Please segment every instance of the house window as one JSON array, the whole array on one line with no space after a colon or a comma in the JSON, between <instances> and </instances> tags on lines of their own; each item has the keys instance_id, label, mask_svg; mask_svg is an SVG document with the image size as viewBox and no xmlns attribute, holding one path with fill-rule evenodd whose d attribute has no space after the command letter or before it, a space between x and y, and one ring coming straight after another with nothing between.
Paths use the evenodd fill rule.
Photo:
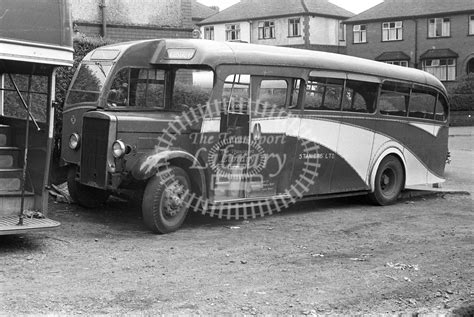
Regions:
<instances>
[{"instance_id":1,"label":"house window","mask_svg":"<svg viewBox=\"0 0 474 317\"><path fill-rule=\"evenodd\" d=\"M442 81L451 81L455 80L456 70L456 60L453 58L445 58L443 59L431 59L423 60L422 66L424 71L426 71L432 74Z\"/></svg>"},{"instance_id":2,"label":"house window","mask_svg":"<svg viewBox=\"0 0 474 317\"><path fill-rule=\"evenodd\" d=\"M300 29L301 31L300 22L300 18L291 18L289 19L288 20L288 36L292 37L293 36L301 36L301 34Z\"/></svg>"},{"instance_id":3,"label":"house window","mask_svg":"<svg viewBox=\"0 0 474 317\"><path fill-rule=\"evenodd\" d=\"M474 35L474 15L470 15L472 16L469 16L469 35Z\"/></svg>"},{"instance_id":4,"label":"house window","mask_svg":"<svg viewBox=\"0 0 474 317\"><path fill-rule=\"evenodd\" d=\"M429 19L428 32L428 37L430 38L441 37L445 37L450 36L450 19L448 18L431 18L433 19Z\"/></svg>"},{"instance_id":5,"label":"house window","mask_svg":"<svg viewBox=\"0 0 474 317\"><path fill-rule=\"evenodd\" d=\"M402 21L397 21L395 22L386 22L382 23L382 41L389 41L402 40L403 38L403 25Z\"/></svg>"},{"instance_id":6,"label":"house window","mask_svg":"<svg viewBox=\"0 0 474 317\"><path fill-rule=\"evenodd\" d=\"M366 25L354 25L353 28L353 42L356 43L366 43L367 41L367 30Z\"/></svg>"},{"instance_id":7,"label":"house window","mask_svg":"<svg viewBox=\"0 0 474 317\"><path fill-rule=\"evenodd\" d=\"M397 61L384 61L385 63L399 66L408 67L408 61L404 60L399 60Z\"/></svg>"},{"instance_id":8,"label":"house window","mask_svg":"<svg viewBox=\"0 0 474 317\"><path fill-rule=\"evenodd\" d=\"M214 26L207 26L209 27L204 27L204 38L210 40L214 40Z\"/></svg>"},{"instance_id":9,"label":"house window","mask_svg":"<svg viewBox=\"0 0 474 317\"><path fill-rule=\"evenodd\" d=\"M258 25L258 38L261 39L270 39L275 38L275 26L274 21L260 21Z\"/></svg>"},{"instance_id":10,"label":"house window","mask_svg":"<svg viewBox=\"0 0 474 317\"><path fill-rule=\"evenodd\" d=\"M339 21L339 26L338 35L339 41L346 41L346 27L344 23L340 22Z\"/></svg>"},{"instance_id":11,"label":"house window","mask_svg":"<svg viewBox=\"0 0 474 317\"><path fill-rule=\"evenodd\" d=\"M226 25L226 41L236 40L240 40L240 24L230 24Z\"/></svg>"}]
</instances>

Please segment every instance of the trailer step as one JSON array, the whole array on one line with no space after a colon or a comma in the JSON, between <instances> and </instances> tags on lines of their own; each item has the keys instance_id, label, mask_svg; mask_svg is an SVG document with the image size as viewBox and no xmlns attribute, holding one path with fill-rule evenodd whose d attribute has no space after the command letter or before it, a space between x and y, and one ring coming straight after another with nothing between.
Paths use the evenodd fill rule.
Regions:
<instances>
[{"instance_id":1,"label":"trailer step","mask_svg":"<svg viewBox=\"0 0 474 317\"><path fill-rule=\"evenodd\" d=\"M10 126L6 125L0 124L0 146L7 146L9 143L10 138L11 140L11 130Z\"/></svg>"},{"instance_id":2,"label":"trailer step","mask_svg":"<svg viewBox=\"0 0 474 317\"><path fill-rule=\"evenodd\" d=\"M0 218L5 217L15 216L19 214L21 207L21 196L13 194L11 196L7 193L0 193ZM25 193L24 203L23 210L30 210L34 209L35 202L35 198L33 194L29 193Z\"/></svg>"},{"instance_id":3,"label":"trailer step","mask_svg":"<svg viewBox=\"0 0 474 317\"><path fill-rule=\"evenodd\" d=\"M46 218L41 219L33 218L23 218L23 225L18 225L19 220L18 216L12 216L8 217L0 217L0 235L18 234L33 231L37 231L47 229L57 228L60 224L59 222Z\"/></svg>"},{"instance_id":4,"label":"trailer step","mask_svg":"<svg viewBox=\"0 0 474 317\"><path fill-rule=\"evenodd\" d=\"M12 169L19 168L20 164L19 163L19 158L21 153L21 149L17 147L0 147L0 169Z\"/></svg>"}]
</instances>

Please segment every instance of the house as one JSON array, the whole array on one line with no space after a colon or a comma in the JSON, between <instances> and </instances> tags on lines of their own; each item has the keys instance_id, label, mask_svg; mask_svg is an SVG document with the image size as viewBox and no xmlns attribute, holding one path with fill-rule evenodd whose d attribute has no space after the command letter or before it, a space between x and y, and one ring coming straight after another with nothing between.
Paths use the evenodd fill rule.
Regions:
<instances>
[{"instance_id":1,"label":"house","mask_svg":"<svg viewBox=\"0 0 474 317\"><path fill-rule=\"evenodd\" d=\"M240 41L261 44L293 47L344 53L345 51L345 28L341 21L353 16L352 13L331 3L327 0L241 0L240 2L198 23L203 38L219 41Z\"/></svg>"},{"instance_id":2,"label":"house","mask_svg":"<svg viewBox=\"0 0 474 317\"><path fill-rule=\"evenodd\" d=\"M433 74L448 85L468 73L474 72L474 0L386 0L378 5L344 21L348 28L347 54L402 66L418 68Z\"/></svg>"},{"instance_id":3,"label":"house","mask_svg":"<svg viewBox=\"0 0 474 317\"><path fill-rule=\"evenodd\" d=\"M219 12L219 8L215 6L207 6L200 3L195 0L191 0L192 8L192 21L194 25L196 25L203 20Z\"/></svg>"}]
</instances>

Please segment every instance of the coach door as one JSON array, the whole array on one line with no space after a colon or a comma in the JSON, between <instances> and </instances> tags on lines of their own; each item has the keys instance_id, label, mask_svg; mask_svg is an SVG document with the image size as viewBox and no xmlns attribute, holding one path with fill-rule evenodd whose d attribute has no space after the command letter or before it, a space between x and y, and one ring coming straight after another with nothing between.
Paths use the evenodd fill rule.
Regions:
<instances>
[{"instance_id":1,"label":"coach door","mask_svg":"<svg viewBox=\"0 0 474 317\"><path fill-rule=\"evenodd\" d=\"M219 142L209 150L210 161L217 163L210 166L212 170L211 185L214 201L231 201L244 199L261 198L284 194L291 184L293 167L299 128L299 117L289 115L289 110L298 103L300 79L260 76L245 74L232 74L225 77L222 96L223 101L222 108L226 110L220 115L219 124Z\"/></svg>"},{"instance_id":2,"label":"coach door","mask_svg":"<svg viewBox=\"0 0 474 317\"><path fill-rule=\"evenodd\" d=\"M295 120L289 116L289 108L297 102L300 80L290 78L255 76L251 77L251 94L252 98L249 127L250 135L248 147L247 173L248 179L246 186L246 198L266 197L285 194L290 185L296 147L296 139L289 131L300 125Z\"/></svg>"}]
</instances>

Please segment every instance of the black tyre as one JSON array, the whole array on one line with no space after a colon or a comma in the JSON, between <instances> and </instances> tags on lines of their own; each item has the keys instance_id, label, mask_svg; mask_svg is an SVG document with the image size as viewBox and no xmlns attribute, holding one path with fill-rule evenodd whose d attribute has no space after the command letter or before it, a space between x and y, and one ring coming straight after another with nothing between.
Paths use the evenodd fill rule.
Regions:
<instances>
[{"instance_id":1,"label":"black tyre","mask_svg":"<svg viewBox=\"0 0 474 317\"><path fill-rule=\"evenodd\" d=\"M369 198L374 204L381 205L388 205L396 202L404 186L405 179L404 178L404 171L401 163L395 156L387 156L380 163L375 179L375 185L374 192L369 194Z\"/></svg>"},{"instance_id":2,"label":"black tyre","mask_svg":"<svg viewBox=\"0 0 474 317\"><path fill-rule=\"evenodd\" d=\"M184 170L178 167L171 166L167 168L165 172L161 173L153 177L149 180L144 192L142 204L142 212L145 225L154 232L163 234L175 231L181 226L185 219L188 211L185 199L190 192L190 181L188 176Z\"/></svg>"},{"instance_id":3,"label":"black tyre","mask_svg":"<svg viewBox=\"0 0 474 317\"><path fill-rule=\"evenodd\" d=\"M67 178L68 190L71 197L75 202L82 206L86 208L96 208L104 204L110 194L107 191L92 187L84 185L76 181L76 168L70 168L68 172Z\"/></svg>"}]
</instances>

